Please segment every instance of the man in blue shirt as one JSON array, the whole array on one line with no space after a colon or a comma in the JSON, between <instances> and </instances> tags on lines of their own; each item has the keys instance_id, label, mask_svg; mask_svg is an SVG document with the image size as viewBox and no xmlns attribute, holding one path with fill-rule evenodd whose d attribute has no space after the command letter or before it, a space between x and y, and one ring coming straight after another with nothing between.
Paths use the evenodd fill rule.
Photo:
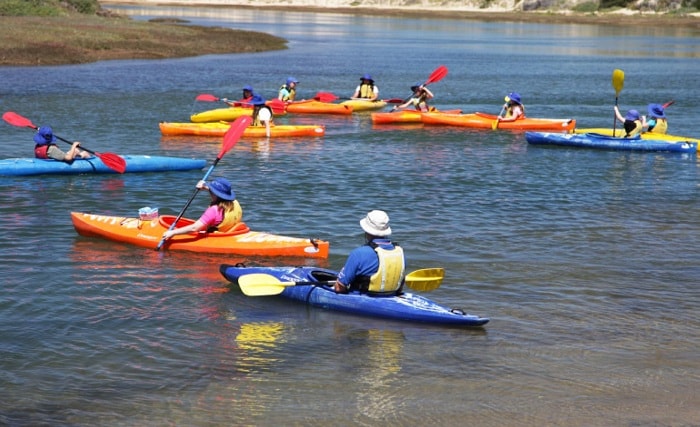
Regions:
<instances>
[{"instance_id":1,"label":"man in blue shirt","mask_svg":"<svg viewBox=\"0 0 700 427\"><path fill-rule=\"evenodd\" d=\"M364 293L383 295L391 295L399 293L404 281L405 262L402 248L387 238L391 235L388 215L382 210L372 210L359 222L365 233L366 244L353 250L350 254L344 266L339 273L334 288L337 293L346 293L350 291L358 291Z\"/></svg>"}]
</instances>

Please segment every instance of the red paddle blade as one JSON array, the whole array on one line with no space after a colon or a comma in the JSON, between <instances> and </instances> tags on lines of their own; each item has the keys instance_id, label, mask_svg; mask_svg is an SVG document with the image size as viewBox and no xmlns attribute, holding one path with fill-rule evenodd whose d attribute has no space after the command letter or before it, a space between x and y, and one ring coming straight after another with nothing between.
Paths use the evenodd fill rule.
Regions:
<instances>
[{"instance_id":1,"label":"red paddle blade","mask_svg":"<svg viewBox=\"0 0 700 427\"><path fill-rule=\"evenodd\" d=\"M8 123L14 126L23 127L28 127L36 129L37 127L28 119L14 112L8 111L3 114L2 118Z\"/></svg>"},{"instance_id":2,"label":"red paddle blade","mask_svg":"<svg viewBox=\"0 0 700 427\"><path fill-rule=\"evenodd\" d=\"M209 94L199 94L195 99L196 101L211 102L216 102L220 100L219 98L213 95Z\"/></svg>"},{"instance_id":3,"label":"red paddle blade","mask_svg":"<svg viewBox=\"0 0 700 427\"><path fill-rule=\"evenodd\" d=\"M222 149L216 159L221 159L225 154L233 148L240 138L245 130L252 122L252 117L247 115L238 117L231 125L229 129L224 136L223 141L223 145Z\"/></svg>"},{"instance_id":4,"label":"red paddle blade","mask_svg":"<svg viewBox=\"0 0 700 427\"><path fill-rule=\"evenodd\" d=\"M314 99L319 101L322 102L327 102L325 103L333 102L339 99L339 97L332 93L326 92L318 92L314 98Z\"/></svg>"},{"instance_id":5,"label":"red paddle blade","mask_svg":"<svg viewBox=\"0 0 700 427\"><path fill-rule=\"evenodd\" d=\"M664 109L674 104L676 102L673 100L670 101L665 103L662 106Z\"/></svg>"},{"instance_id":6,"label":"red paddle blade","mask_svg":"<svg viewBox=\"0 0 700 427\"><path fill-rule=\"evenodd\" d=\"M275 98L266 102L266 105L271 108L274 114L284 114L286 111L286 106L285 102L279 99Z\"/></svg>"},{"instance_id":7,"label":"red paddle blade","mask_svg":"<svg viewBox=\"0 0 700 427\"><path fill-rule=\"evenodd\" d=\"M385 99L384 102L392 104L403 104L404 102L404 100L399 98L394 98L390 99Z\"/></svg>"},{"instance_id":8,"label":"red paddle blade","mask_svg":"<svg viewBox=\"0 0 700 427\"><path fill-rule=\"evenodd\" d=\"M126 161L120 156L113 153L95 153L96 156L100 158L105 165L111 169L121 174L126 171Z\"/></svg>"},{"instance_id":9,"label":"red paddle blade","mask_svg":"<svg viewBox=\"0 0 700 427\"><path fill-rule=\"evenodd\" d=\"M447 67L443 65L434 70L433 72L428 79L424 84L425 85L426 85L437 82L441 80L447 75L448 71Z\"/></svg>"}]
</instances>

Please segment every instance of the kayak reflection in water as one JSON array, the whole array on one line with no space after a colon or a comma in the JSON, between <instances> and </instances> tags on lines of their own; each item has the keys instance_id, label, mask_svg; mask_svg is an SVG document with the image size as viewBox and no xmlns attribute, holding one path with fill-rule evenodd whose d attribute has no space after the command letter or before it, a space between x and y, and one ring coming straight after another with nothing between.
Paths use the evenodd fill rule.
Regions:
<instances>
[{"instance_id":1,"label":"kayak reflection in water","mask_svg":"<svg viewBox=\"0 0 700 427\"><path fill-rule=\"evenodd\" d=\"M360 226L364 230L366 244L353 250L348 257L344 266L338 275L334 288L337 293L345 293L352 291L378 295L395 295L400 293L404 283L405 263L403 249L389 239L392 231L389 225L389 216L382 210L372 210L360 222Z\"/></svg>"}]
</instances>

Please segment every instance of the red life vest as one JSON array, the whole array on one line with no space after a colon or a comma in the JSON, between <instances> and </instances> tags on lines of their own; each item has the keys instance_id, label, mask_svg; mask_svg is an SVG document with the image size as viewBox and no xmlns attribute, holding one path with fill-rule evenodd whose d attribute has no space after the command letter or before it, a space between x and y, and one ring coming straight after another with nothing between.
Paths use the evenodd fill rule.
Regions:
<instances>
[{"instance_id":1,"label":"red life vest","mask_svg":"<svg viewBox=\"0 0 700 427\"><path fill-rule=\"evenodd\" d=\"M49 158L47 154L50 144L43 144L39 145L37 144L34 149L35 157L41 159L47 159Z\"/></svg>"}]
</instances>

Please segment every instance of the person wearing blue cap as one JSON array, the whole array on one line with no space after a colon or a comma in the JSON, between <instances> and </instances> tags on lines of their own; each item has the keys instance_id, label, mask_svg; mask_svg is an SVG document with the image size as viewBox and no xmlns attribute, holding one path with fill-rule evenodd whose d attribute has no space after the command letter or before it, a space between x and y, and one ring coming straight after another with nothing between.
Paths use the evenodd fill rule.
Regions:
<instances>
[{"instance_id":1,"label":"person wearing blue cap","mask_svg":"<svg viewBox=\"0 0 700 427\"><path fill-rule=\"evenodd\" d=\"M87 158L91 157L91 154L79 149L80 143L79 141L75 141L67 152L62 151L55 143L54 145L55 139L51 126L41 126L33 138L35 145L34 152L36 158L43 159L52 159L65 162L70 163L76 158Z\"/></svg>"},{"instance_id":2,"label":"person wearing blue cap","mask_svg":"<svg viewBox=\"0 0 700 427\"><path fill-rule=\"evenodd\" d=\"M196 188L202 190L209 190L211 197L211 203L198 220L191 224L164 232L162 237L166 240L171 238L176 235L191 233L205 232L209 233L217 231L224 232L230 231L238 224L242 222L242 209L236 198L235 194L229 181L224 178L216 178L208 184L202 179L197 183Z\"/></svg>"},{"instance_id":3,"label":"person wearing blue cap","mask_svg":"<svg viewBox=\"0 0 700 427\"><path fill-rule=\"evenodd\" d=\"M637 110L633 109L629 110L624 117L621 114L617 105L615 105L614 110L617 120L623 122L623 127L625 131L624 137L628 138L637 136L641 134L647 125L645 117L641 115Z\"/></svg>"},{"instance_id":4,"label":"person wearing blue cap","mask_svg":"<svg viewBox=\"0 0 700 427\"><path fill-rule=\"evenodd\" d=\"M253 116L253 126L266 126L266 135L269 139L270 135L270 129L272 122L272 111L270 107L266 104L266 100L261 96L255 93L252 98L251 103L253 107L252 118Z\"/></svg>"},{"instance_id":5,"label":"person wearing blue cap","mask_svg":"<svg viewBox=\"0 0 700 427\"><path fill-rule=\"evenodd\" d=\"M428 112L430 108L427 102L428 99L432 99L434 95L431 91L420 82L418 82L413 85L410 88L413 93L407 101L400 105L394 106L393 110L402 109L407 107L413 105L416 110L423 112Z\"/></svg>"},{"instance_id":6,"label":"person wearing blue cap","mask_svg":"<svg viewBox=\"0 0 700 427\"><path fill-rule=\"evenodd\" d=\"M666 134L668 126L667 119L665 115L665 110L663 105L657 104L648 104L648 117L646 121L646 132L661 134Z\"/></svg>"},{"instance_id":7,"label":"person wearing blue cap","mask_svg":"<svg viewBox=\"0 0 700 427\"><path fill-rule=\"evenodd\" d=\"M360 99L372 101L376 101L379 96L379 88L375 84L370 74L366 73L360 79L361 83L356 87L355 91L350 99Z\"/></svg>"},{"instance_id":8,"label":"person wearing blue cap","mask_svg":"<svg viewBox=\"0 0 700 427\"><path fill-rule=\"evenodd\" d=\"M284 85L281 86L278 95L278 99L285 102L291 102L295 100L296 93L296 89L299 81L293 77L288 77Z\"/></svg>"}]
</instances>

